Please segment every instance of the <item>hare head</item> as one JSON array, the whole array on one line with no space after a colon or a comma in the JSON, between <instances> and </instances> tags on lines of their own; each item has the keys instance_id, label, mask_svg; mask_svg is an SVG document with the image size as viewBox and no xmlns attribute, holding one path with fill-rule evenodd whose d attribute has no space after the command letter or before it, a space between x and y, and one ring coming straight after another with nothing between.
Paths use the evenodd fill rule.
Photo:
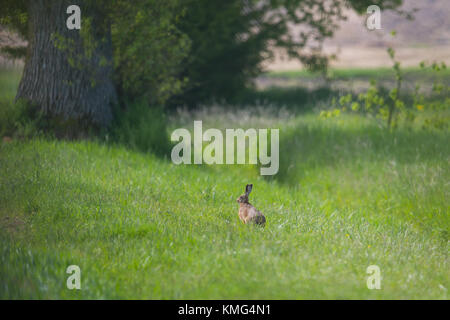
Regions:
<instances>
[{"instance_id":1,"label":"hare head","mask_svg":"<svg viewBox=\"0 0 450 320\"><path fill-rule=\"evenodd\" d=\"M240 196L237 200L238 203L249 203L248 197L252 189L253 184L247 184L246 188L245 193Z\"/></svg>"}]
</instances>

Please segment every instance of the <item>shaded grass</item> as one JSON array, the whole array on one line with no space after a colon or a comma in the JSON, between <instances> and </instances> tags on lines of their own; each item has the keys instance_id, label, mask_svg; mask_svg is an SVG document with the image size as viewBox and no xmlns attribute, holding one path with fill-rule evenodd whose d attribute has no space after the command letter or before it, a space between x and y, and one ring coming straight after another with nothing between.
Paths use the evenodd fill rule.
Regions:
<instances>
[{"instance_id":1,"label":"shaded grass","mask_svg":"<svg viewBox=\"0 0 450 320\"><path fill-rule=\"evenodd\" d=\"M314 89L310 89L296 86L298 87L270 87L263 90L258 90L250 89L238 100L233 102L238 105L249 106L256 105L269 106L277 106L277 108L284 108L295 114L303 113L309 111L319 104L324 104L329 102L335 96L339 95L340 91L324 86Z\"/></svg>"}]
</instances>

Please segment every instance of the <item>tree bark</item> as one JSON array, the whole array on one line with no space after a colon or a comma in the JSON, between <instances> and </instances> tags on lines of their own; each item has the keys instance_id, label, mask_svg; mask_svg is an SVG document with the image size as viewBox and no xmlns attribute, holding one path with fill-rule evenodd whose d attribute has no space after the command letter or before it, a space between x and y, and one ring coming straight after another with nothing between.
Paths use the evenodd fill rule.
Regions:
<instances>
[{"instance_id":1,"label":"tree bark","mask_svg":"<svg viewBox=\"0 0 450 320\"><path fill-rule=\"evenodd\" d=\"M22 77L15 100L24 99L48 116L66 121L75 120L85 124L93 124L106 127L112 119L111 104L118 102L112 79L113 70L111 37L109 25L105 23L101 8L96 7L93 0L76 1L81 10L81 30L69 30L66 25L66 20L71 15L66 13L67 7L72 4L70 0L29 0L28 4L29 24L29 44L27 57Z\"/></svg>"}]
</instances>

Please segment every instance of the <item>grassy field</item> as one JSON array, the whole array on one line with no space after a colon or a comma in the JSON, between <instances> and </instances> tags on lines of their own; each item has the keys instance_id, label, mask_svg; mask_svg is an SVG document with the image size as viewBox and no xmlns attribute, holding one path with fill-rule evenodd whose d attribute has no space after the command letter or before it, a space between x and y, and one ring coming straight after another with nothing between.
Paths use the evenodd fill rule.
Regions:
<instances>
[{"instance_id":1,"label":"grassy field","mask_svg":"<svg viewBox=\"0 0 450 320\"><path fill-rule=\"evenodd\" d=\"M230 128L261 127L280 128L280 172L273 178L260 177L258 166L176 166L167 159L99 141L58 141L42 138L5 142L0 145L0 298L38 299L43 298L84 299L307 299L448 299L450 273L448 252L450 224L449 212L450 150L448 131L404 129L389 132L373 119L347 115L337 118L322 119L312 112L296 116L277 111L264 109L230 111L216 106L214 110L172 114L169 130L182 126L191 128L193 119L202 119L205 127ZM236 199L243 191L247 182L255 184L249 200L265 214L268 222L264 229L243 225L239 220ZM381 290L368 290L366 268L370 265L379 265L382 274ZM73 263L81 268L81 290L68 290L66 268Z\"/></svg>"}]
</instances>

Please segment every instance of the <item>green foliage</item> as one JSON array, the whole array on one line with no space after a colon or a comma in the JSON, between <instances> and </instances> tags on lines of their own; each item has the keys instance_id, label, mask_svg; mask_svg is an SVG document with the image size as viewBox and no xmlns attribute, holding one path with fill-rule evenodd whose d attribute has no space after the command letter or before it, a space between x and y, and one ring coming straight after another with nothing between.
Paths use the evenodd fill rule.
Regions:
<instances>
[{"instance_id":1,"label":"green foliage","mask_svg":"<svg viewBox=\"0 0 450 320\"><path fill-rule=\"evenodd\" d=\"M273 106L277 108L285 108L295 113L300 112L309 111L319 104L328 102L333 96L339 94L334 90L325 86L310 90L302 87L293 87L289 88L277 87L272 87L262 90L257 90L252 88L244 90L241 95L237 96L233 99L227 99L233 105L244 107L254 105Z\"/></svg>"},{"instance_id":2,"label":"green foliage","mask_svg":"<svg viewBox=\"0 0 450 320\"><path fill-rule=\"evenodd\" d=\"M19 46L20 47L12 46L2 46L0 49L0 53L6 57L8 59L13 60L22 58L26 56L27 49L28 48Z\"/></svg>"},{"instance_id":3,"label":"green foliage","mask_svg":"<svg viewBox=\"0 0 450 320\"><path fill-rule=\"evenodd\" d=\"M6 26L11 29L19 33L23 38L27 39L28 35L28 15L26 9L26 5L28 0L2 0L2 9L0 13L0 25Z\"/></svg>"},{"instance_id":4,"label":"green foliage","mask_svg":"<svg viewBox=\"0 0 450 320\"><path fill-rule=\"evenodd\" d=\"M450 101L449 92L450 86L447 85L442 78L436 77L436 79L432 85L432 99L427 99L424 93L420 91L422 83L418 83L416 84L413 96L413 104L417 110L421 113L427 110L429 111L424 117L423 124L423 128L448 129L450 122ZM434 62L428 67L427 67L425 62L421 62L420 67L425 70L429 69L437 75L446 71L448 66L443 62L440 63Z\"/></svg>"},{"instance_id":5,"label":"green foliage","mask_svg":"<svg viewBox=\"0 0 450 320\"><path fill-rule=\"evenodd\" d=\"M183 11L178 0L163 1L155 0L142 1L137 5L128 1L120 1L112 5L111 11L113 44L114 50L115 78L121 97L126 100L138 98L140 100L144 99L152 105L162 105L173 95L181 92L185 85L187 80L179 76L182 67L181 62L187 56L190 46L190 41L187 36L177 29L175 23L183 18Z\"/></svg>"},{"instance_id":6,"label":"green foliage","mask_svg":"<svg viewBox=\"0 0 450 320\"><path fill-rule=\"evenodd\" d=\"M96 67L104 67L111 62L104 57L96 57L92 56L98 46L110 46L108 35L111 28L112 34L112 43L114 50L114 65L115 69L114 78L120 97L124 100L130 100L135 98L144 99L152 104L161 105L172 95L180 92L187 80L179 77L181 66L181 60L188 55L190 40L175 28L174 23L184 14L178 0L163 1L157 0L140 1L139 4L126 1L103 1L86 0L79 3L82 11L82 27L80 31L82 41L75 43L72 37L56 33L52 34L53 44L66 53L68 63L74 68L85 73L96 74ZM0 13L0 22L12 30L18 31L28 38L27 1L7 1L5 10ZM6 48L9 55L15 54L20 51L11 48ZM91 76L90 81L93 87L97 85L98 80ZM91 60L97 62L99 66L91 66Z\"/></svg>"},{"instance_id":7,"label":"green foliage","mask_svg":"<svg viewBox=\"0 0 450 320\"><path fill-rule=\"evenodd\" d=\"M112 142L121 144L136 150L144 152L151 152L161 156L166 156L170 155L170 143L167 130L167 120L162 108L155 107L151 107L144 101L140 102L127 103L125 110L116 108L114 116L114 122L111 127L110 132Z\"/></svg>"},{"instance_id":8,"label":"green foliage","mask_svg":"<svg viewBox=\"0 0 450 320\"><path fill-rule=\"evenodd\" d=\"M448 113L450 109L449 87L440 76L435 76L432 84L431 93L426 97L424 93L420 91L421 87L421 81L416 82L414 91L411 95L413 101L408 101L401 94L402 83L404 79L404 73L400 66L400 62L395 59L395 50L389 46L387 52L393 64L392 70L395 77L395 87L391 88L387 93L377 87L377 82L372 78L369 89L365 92L359 94L356 102L350 93L340 97L339 102L333 97L332 104L332 110L325 110L321 111L320 116L325 117L339 116L340 111L344 111L362 112L376 116L386 122L386 127L390 129L398 127L400 120L405 126L410 127L420 113L427 109L434 111L429 113L425 116L420 116L423 128L447 129L450 122L450 117ZM447 65L443 62L441 63L433 62L429 69L433 73L445 72ZM427 68L425 62L420 62L419 66L424 72ZM395 35L395 30L391 34Z\"/></svg>"},{"instance_id":9,"label":"green foliage","mask_svg":"<svg viewBox=\"0 0 450 320\"><path fill-rule=\"evenodd\" d=\"M30 138L42 134L40 129L43 121L43 115L34 111L28 104L22 101L15 103L11 101L1 100L0 98L0 137L19 138Z\"/></svg>"},{"instance_id":10,"label":"green foliage","mask_svg":"<svg viewBox=\"0 0 450 320\"><path fill-rule=\"evenodd\" d=\"M192 40L192 48L190 54L183 63L183 71L182 76L190 80L185 94L178 98L172 103L179 104L194 105L199 102L204 102L209 99L217 99L230 98L241 93L245 88L248 79L256 75L260 72L259 64L267 53L266 42L269 35L269 30L251 33L250 31L257 23L261 21L264 10L252 10L253 2L248 2L247 8L241 0L224 1L190 0L184 2L186 13L184 17L178 21L177 26L183 32ZM270 30L275 33L280 33L280 31Z\"/></svg>"}]
</instances>

